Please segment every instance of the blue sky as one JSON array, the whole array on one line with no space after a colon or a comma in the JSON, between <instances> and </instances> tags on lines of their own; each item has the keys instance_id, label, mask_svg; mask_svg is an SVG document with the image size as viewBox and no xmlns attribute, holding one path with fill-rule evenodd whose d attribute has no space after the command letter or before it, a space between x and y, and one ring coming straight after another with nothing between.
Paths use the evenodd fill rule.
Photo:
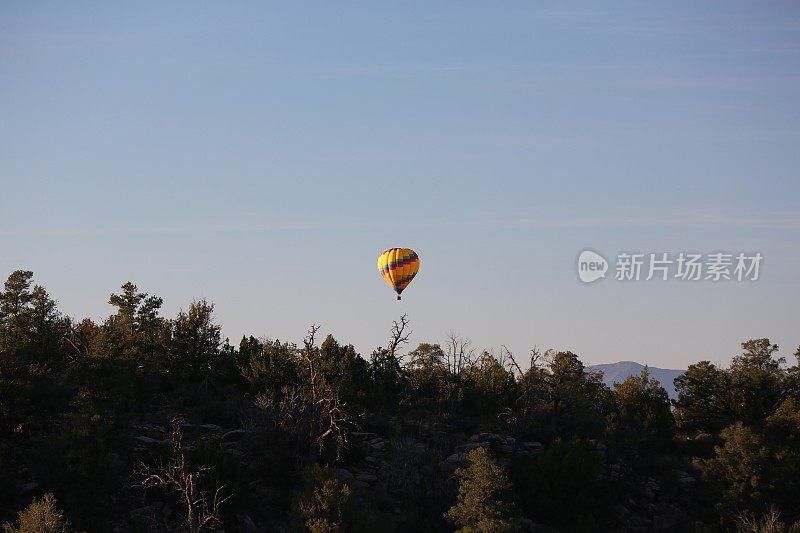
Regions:
<instances>
[{"instance_id":1,"label":"blue sky","mask_svg":"<svg viewBox=\"0 0 800 533\"><path fill-rule=\"evenodd\" d=\"M31 268L69 315L101 319L111 311L107 295L128 280L164 298L168 317L199 296L213 301L225 334L236 342L243 332L298 342L312 321L365 354L385 341L391 321L406 311L412 320L413 342L442 340L450 329L471 338L477 347L509 346L521 359L532 345L575 350L588 364L629 359L664 367L680 367L703 358L726 364L746 338L770 337L788 357L798 347L800 237L800 7L797 3L552 3L432 2L428 3L102 2L0 2L0 272ZM577 280L575 261L586 247L603 252L760 251L765 257L760 280L750 283L618 282L608 279L587 287ZM375 269L377 253L389 246L412 246L421 256L421 273L397 303Z\"/></svg>"}]
</instances>

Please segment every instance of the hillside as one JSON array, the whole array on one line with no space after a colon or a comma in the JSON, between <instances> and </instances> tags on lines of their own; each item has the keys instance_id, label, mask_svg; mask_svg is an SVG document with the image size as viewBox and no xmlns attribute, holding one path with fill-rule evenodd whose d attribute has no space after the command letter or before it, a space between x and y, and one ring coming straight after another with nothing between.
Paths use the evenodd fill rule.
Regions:
<instances>
[{"instance_id":1,"label":"hillside","mask_svg":"<svg viewBox=\"0 0 800 533\"><path fill-rule=\"evenodd\" d=\"M611 388L615 382L623 382L628 376L639 374L645 366L641 364L631 361L621 361L621 362L593 365L589 366L588 369L593 370L599 370L603 372L603 380ZM674 386L673 380L684 372L684 370L669 369L665 369L654 367L648 367L650 372L651 377L659 381L661 385L667 392L671 399L676 399L677 395Z\"/></svg>"},{"instance_id":2,"label":"hillside","mask_svg":"<svg viewBox=\"0 0 800 533\"><path fill-rule=\"evenodd\" d=\"M800 475L798 367L784 368L773 356L779 348L766 338L746 340L730 370L699 363L686 375L689 394L677 413L661 389L682 371L653 368L651 379L636 379L612 391L586 374L584 362L573 352L553 352L532 372L523 373L490 352L471 353L468 340L454 336L449 345L409 342L410 320L406 314L391 323L386 345L363 357L350 343L319 335L319 326L311 325L301 343L243 336L236 346L223 339L212 301L194 300L174 317L161 315L162 299L127 282L108 298L112 311L102 322L65 315L30 271L13 271L0 290L0 521L6 531L148 531L163 533L190 531L320 531L453 533L493 520L490 531L735 531L742 518L763 521L764 506L774 503L782 521L800 532ZM643 366L633 361L594 366L612 383L641 372ZM742 475L752 487L742 494ZM708 404L707 398L737 399Z\"/></svg>"}]
</instances>

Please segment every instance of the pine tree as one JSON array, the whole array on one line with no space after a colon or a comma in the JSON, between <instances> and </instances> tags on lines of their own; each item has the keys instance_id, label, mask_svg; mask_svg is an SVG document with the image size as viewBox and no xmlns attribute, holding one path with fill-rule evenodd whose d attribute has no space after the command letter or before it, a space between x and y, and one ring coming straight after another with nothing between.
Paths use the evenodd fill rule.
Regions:
<instances>
[{"instance_id":1,"label":"pine tree","mask_svg":"<svg viewBox=\"0 0 800 533\"><path fill-rule=\"evenodd\" d=\"M206 300L193 301L187 312L181 311L174 322L172 339L171 354L173 362L178 370L189 375L204 378L210 376L219 359L221 342L221 327L214 323L213 316L214 305Z\"/></svg>"},{"instance_id":2,"label":"pine tree","mask_svg":"<svg viewBox=\"0 0 800 533\"><path fill-rule=\"evenodd\" d=\"M103 333L98 340L98 344L95 348L103 355L118 357L135 358L145 357L150 358L162 355L166 346L169 329L167 321L158 315L163 302L162 298L138 292L138 287L129 281L123 285L121 294L111 294L108 303L117 308L117 312L109 317L103 327Z\"/></svg>"},{"instance_id":3,"label":"pine tree","mask_svg":"<svg viewBox=\"0 0 800 533\"><path fill-rule=\"evenodd\" d=\"M478 446L467 455L471 465L465 469L457 469L456 474L460 479L457 504L448 510L445 517L460 527L459 533L497 533L513 531L515 526L514 513L514 505L507 500L511 486L502 469L494 462L486 449Z\"/></svg>"},{"instance_id":4,"label":"pine tree","mask_svg":"<svg viewBox=\"0 0 800 533\"><path fill-rule=\"evenodd\" d=\"M690 432L699 431L710 433L716 433L732 422L732 413L730 405L729 382L730 376L725 372L708 361L701 361L688 367L686 371L674 380L675 387L678 394L676 416L682 429Z\"/></svg>"},{"instance_id":5,"label":"pine tree","mask_svg":"<svg viewBox=\"0 0 800 533\"><path fill-rule=\"evenodd\" d=\"M748 426L758 427L762 426L766 414L775 410L782 401L784 394L784 384L785 376L780 367L786 362L784 358L774 358L779 347L765 338L750 340L742 343L743 353L733 358L730 371L732 403L735 407L735 419L742 422Z\"/></svg>"},{"instance_id":6,"label":"pine tree","mask_svg":"<svg viewBox=\"0 0 800 533\"><path fill-rule=\"evenodd\" d=\"M639 375L629 376L624 382L615 384L615 403L613 412L609 415L608 428L611 443L618 452L636 466L647 467L649 462L668 450L674 434L674 419L670 409L670 402L666 392L657 380L650 378L649 370L645 367Z\"/></svg>"}]
</instances>

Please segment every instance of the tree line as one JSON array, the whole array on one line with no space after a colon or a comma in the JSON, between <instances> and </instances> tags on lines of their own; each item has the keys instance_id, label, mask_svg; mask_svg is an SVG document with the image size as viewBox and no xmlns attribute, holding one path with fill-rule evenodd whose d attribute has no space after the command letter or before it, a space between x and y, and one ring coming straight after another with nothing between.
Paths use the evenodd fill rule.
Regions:
<instances>
[{"instance_id":1,"label":"tree line","mask_svg":"<svg viewBox=\"0 0 800 533\"><path fill-rule=\"evenodd\" d=\"M300 344L246 335L235 345L222 337L211 302L199 299L170 319L161 315L162 299L128 282L108 298L113 312L101 323L67 317L29 270L10 274L0 295L0 519L5 531L204 531L216 528L234 531L554 531L643 530L712 531L800 531L800 367L776 356L778 348L767 339L746 340L728 369L700 360L674 381L678 396L674 402L646 370L610 388L571 351L532 350L523 366L509 349L481 350L452 332L444 343L410 345L411 323L405 315L390 325L387 343L365 357L330 335L322 339L313 324Z\"/></svg>"}]
</instances>

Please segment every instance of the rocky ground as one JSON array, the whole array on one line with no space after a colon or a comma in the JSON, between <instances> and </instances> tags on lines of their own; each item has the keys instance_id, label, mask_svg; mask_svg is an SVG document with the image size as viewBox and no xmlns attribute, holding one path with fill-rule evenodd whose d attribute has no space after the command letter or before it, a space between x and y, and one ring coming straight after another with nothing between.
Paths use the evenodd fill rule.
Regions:
<instances>
[{"instance_id":1,"label":"rocky ground","mask_svg":"<svg viewBox=\"0 0 800 533\"><path fill-rule=\"evenodd\" d=\"M362 451L353 458L341 462L335 470L340 480L353 488L355 495L380 488L389 488L406 483L411 485L422 476L438 475L455 482L454 471L468 466L467 455L469 451L478 447L485 447L491 450L499 466L508 467L516 456L540 453L544 446L534 441L520 441L511 436L495 433L477 433L465 438L448 452L441 453L439 461L432 467L425 458L441 449L422 438L389 439L375 432L351 431L347 433L348 446ZM645 478L638 481L634 493L640 496L616 506L615 511L626 524L628 531L674 531L687 527L683 512L664 496L664 490L654 478ZM226 428L210 423L183 421L181 425L186 450L190 450L201 441L215 442L246 469L250 466L246 441L254 432L241 428ZM157 421L150 421L131 425L130 429L134 442L134 458L137 462L151 463L155 457L168 455L173 445L172 430L164 416ZM115 531L129 531L134 525L150 523L154 526L177 515L180 511L171 501L150 501L128 512L128 520L116 526ZM237 516L237 525L229 524L230 529L246 532L267 531L267 524L259 524L251 516ZM676 476L682 491L689 497L699 474L695 472L677 471ZM19 488L22 493L32 493L38 489L36 482L26 478L23 471ZM266 497L270 493L256 481L252 485L252 490ZM604 475L611 476L618 474L619 465L612 465ZM545 529L531 522L526 522L530 531L545 531ZM595 443L599 451L603 451L603 443ZM400 512L400 502L396 502L395 512Z\"/></svg>"}]
</instances>

